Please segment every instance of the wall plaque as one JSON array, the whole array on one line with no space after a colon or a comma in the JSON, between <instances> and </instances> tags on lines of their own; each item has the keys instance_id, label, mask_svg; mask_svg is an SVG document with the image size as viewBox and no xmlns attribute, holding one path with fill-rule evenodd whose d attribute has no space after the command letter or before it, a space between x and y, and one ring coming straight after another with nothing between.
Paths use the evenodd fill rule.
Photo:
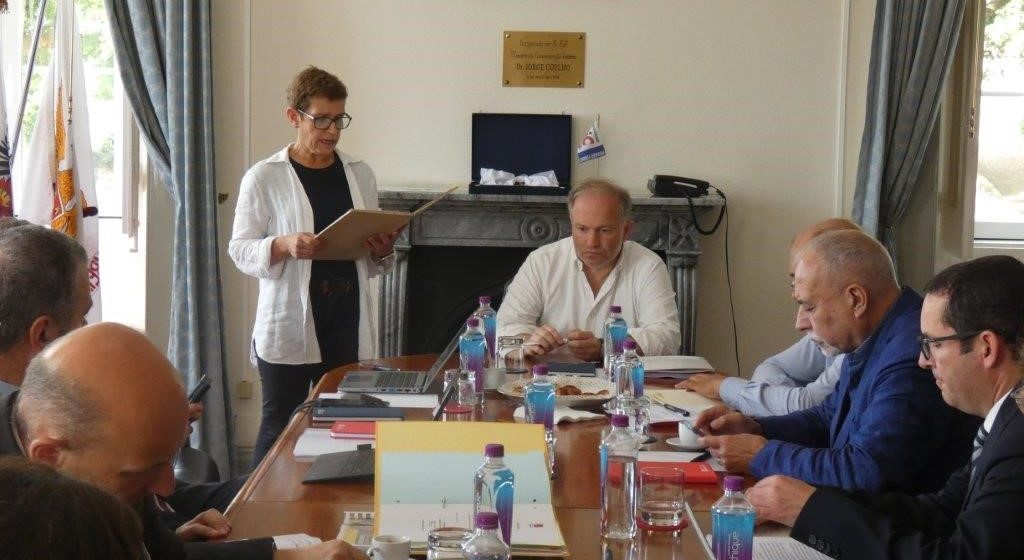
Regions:
<instances>
[{"instance_id":1,"label":"wall plaque","mask_svg":"<svg viewBox=\"0 0 1024 560\"><path fill-rule=\"evenodd\" d=\"M508 87L549 87L582 88L584 84L586 33L560 32L504 31L503 36L503 86Z\"/></svg>"}]
</instances>

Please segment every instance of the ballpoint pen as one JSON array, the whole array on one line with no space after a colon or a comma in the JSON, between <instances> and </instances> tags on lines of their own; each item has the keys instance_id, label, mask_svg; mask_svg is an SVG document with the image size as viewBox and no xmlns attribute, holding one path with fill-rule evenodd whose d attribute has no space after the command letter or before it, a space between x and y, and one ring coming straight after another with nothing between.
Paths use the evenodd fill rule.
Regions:
<instances>
[{"instance_id":1,"label":"ballpoint pen","mask_svg":"<svg viewBox=\"0 0 1024 560\"><path fill-rule=\"evenodd\" d=\"M707 460L711 458L711 454L710 450L706 450L701 453L690 460L689 462L702 462Z\"/></svg>"},{"instance_id":2,"label":"ballpoint pen","mask_svg":"<svg viewBox=\"0 0 1024 560\"><path fill-rule=\"evenodd\" d=\"M666 403L660 401L657 403L665 408L670 411L678 413L689 418L690 414L688 410Z\"/></svg>"}]
</instances>

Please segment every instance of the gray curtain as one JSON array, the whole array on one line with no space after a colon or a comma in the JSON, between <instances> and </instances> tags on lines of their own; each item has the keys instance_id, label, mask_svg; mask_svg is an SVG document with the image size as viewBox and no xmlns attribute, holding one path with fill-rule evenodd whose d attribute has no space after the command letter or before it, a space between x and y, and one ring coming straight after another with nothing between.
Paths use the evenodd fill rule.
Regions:
<instances>
[{"instance_id":1,"label":"gray curtain","mask_svg":"<svg viewBox=\"0 0 1024 560\"><path fill-rule=\"evenodd\" d=\"M118 64L128 100L147 144L150 157L175 203L169 357L190 387L205 373L213 384L205 399L206 412L193 435L193 443L211 454L224 476L232 473L233 457L232 417L223 351L221 292L218 253L212 117L212 85L209 0L105 0Z\"/></svg>"},{"instance_id":2,"label":"gray curtain","mask_svg":"<svg viewBox=\"0 0 1024 560\"><path fill-rule=\"evenodd\" d=\"M904 214L918 176L931 133L937 118L944 81L953 58L967 0L877 0L869 73L866 117L861 146L852 218L885 245L896 261L895 228Z\"/></svg>"}]
</instances>

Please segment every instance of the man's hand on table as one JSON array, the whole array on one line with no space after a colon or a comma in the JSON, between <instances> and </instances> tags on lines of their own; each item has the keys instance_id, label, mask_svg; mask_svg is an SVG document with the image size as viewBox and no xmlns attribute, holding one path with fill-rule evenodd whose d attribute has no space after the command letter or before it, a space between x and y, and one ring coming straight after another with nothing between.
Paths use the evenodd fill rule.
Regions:
<instances>
[{"instance_id":1,"label":"man's hand on table","mask_svg":"<svg viewBox=\"0 0 1024 560\"><path fill-rule=\"evenodd\" d=\"M675 387L693 391L705 397L712 399L721 400L720 393L720 387L726 376L718 372L710 373L695 374L675 385Z\"/></svg>"},{"instance_id":2,"label":"man's hand on table","mask_svg":"<svg viewBox=\"0 0 1024 560\"><path fill-rule=\"evenodd\" d=\"M176 535L182 540L186 542L224 538L230 533L231 529L230 525L226 518L217 510L211 508L201 513L189 521L178 527L175 531Z\"/></svg>"},{"instance_id":3,"label":"man's hand on table","mask_svg":"<svg viewBox=\"0 0 1024 560\"><path fill-rule=\"evenodd\" d=\"M567 344L570 351L575 358L585 361L595 362L602 360L602 344L601 340L596 338L591 332L575 329L566 334Z\"/></svg>"},{"instance_id":4,"label":"man's hand on table","mask_svg":"<svg viewBox=\"0 0 1024 560\"><path fill-rule=\"evenodd\" d=\"M539 356L549 353L562 346L566 343L566 339L555 329L549 325L543 325L535 328L528 338L524 346L524 355L529 356Z\"/></svg>"},{"instance_id":5,"label":"man's hand on table","mask_svg":"<svg viewBox=\"0 0 1024 560\"><path fill-rule=\"evenodd\" d=\"M701 444L707 447L710 452L729 472L749 474L749 466L752 460L768 441L760 435L744 434L735 435L707 436L700 438Z\"/></svg>"},{"instance_id":6,"label":"man's hand on table","mask_svg":"<svg viewBox=\"0 0 1024 560\"><path fill-rule=\"evenodd\" d=\"M743 434L761 434L761 427L756 421L733 410L724 405L716 405L701 412L697 417L695 423L696 428L712 435Z\"/></svg>"},{"instance_id":7,"label":"man's hand on table","mask_svg":"<svg viewBox=\"0 0 1024 560\"><path fill-rule=\"evenodd\" d=\"M339 540L330 540L314 546L297 549L283 550L275 550L273 560L368 560L367 555L346 542Z\"/></svg>"},{"instance_id":8,"label":"man's hand on table","mask_svg":"<svg viewBox=\"0 0 1024 560\"><path fill-rule=\"evenodd\" d=\"M765 478L758 482L746 492L747 498L755 508L758 522L773 521L792 527L803 508L816 488L804 482L788 477L780 475L774 475Z\"/></svg>"}]
</instances>

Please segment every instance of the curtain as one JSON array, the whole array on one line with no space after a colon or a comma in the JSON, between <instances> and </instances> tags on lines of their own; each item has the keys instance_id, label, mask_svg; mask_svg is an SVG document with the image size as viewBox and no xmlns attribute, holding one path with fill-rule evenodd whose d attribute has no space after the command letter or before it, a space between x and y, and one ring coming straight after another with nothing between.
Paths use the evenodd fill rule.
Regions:
<instances>
[{"instance_id":1,"label":"curtain","mask_svg":"<svg viewBox=\"0 0 1024 560\"><path fill-rule=\"evenodd\" d=\"M869 72L866 116L859 161L852 219L885 245L895 261L896 257L895 228L903 216L914 188L938 113L944 80L951 65L967 0L877 0Z\"/></svg>"},{"instance_id":2,"label":"curtain","mask_svg":"<svg viewBox=\"0 0 1024 560\"><path fill-rule=\"evenodd\" d=\"M204 401L205 412L192 436L194 444L212 455L222 474L232 473L234 458L230 401L224 360L223 319L218 251L212 120L212 80L209 0L105 0L116 55L125 92L148 148L150 158L175 204L169 356L190 387L205 373L213 384Z\"/></svg>"}]
</instances>

